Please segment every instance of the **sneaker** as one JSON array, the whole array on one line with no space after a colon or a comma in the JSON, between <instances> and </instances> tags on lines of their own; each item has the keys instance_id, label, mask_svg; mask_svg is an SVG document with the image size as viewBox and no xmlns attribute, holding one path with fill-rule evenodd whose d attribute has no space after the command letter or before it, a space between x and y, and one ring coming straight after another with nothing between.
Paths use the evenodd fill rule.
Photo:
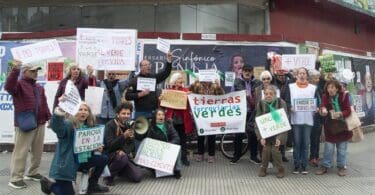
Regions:
<instances>
[{"instance_id":1,"label":"sneaker","mask_svg":"<svg viewBox=\"0 0 375 195\"><path fill-rule=\"evenodd\" d=\"M202 162L203 160L203 155L197 154L195 158L196 161L198 162Z\"/></svg>"},{"instance_id":2,"label":"sneaker","mask_svg":"<svg viewBox=\"0 0 375 195\"><path fill-rule=\"evenodd\" d=\"M182 159L184 160L181 160L183 165L188 166L190 166L190 161L186 159Z\"/></svg>"},{"instance_id":3,"label":"sneaker","mask_svg":"<svg viewBox=\"0 0 375 195\"><path fill-rule=\"evenodd\" d=\"M230 164L235 165L233 164L237 164L237 162L241 159L237 158L233 158L230 162Z\"/></svg>"},{"instance_id":4,"label":"sneaker","mask_svg":"<svg viewBox=\"0 0 375 195\"><path fill-rule=\"evenodd\" d=\"M321 166L319 170L314 174L318 175L322 175L326 173L327 173L328 169L326 167L322 166Z\"/></svg>"},{"instance_id":5,"label":"sneaker","mask_svg":"<svg viewBox=\"0 0 375 195\"><path fill-rule=\"evenodd\" d=\"M306 175L308 174L308 170L307 172L306 167L302 167L301 172L301 174Z\"/></svg>"},{"instance_id":6,"label":"sneaker","mask_svg":"<svg viewBox=\"0 0 375 195\"><path fill-rule=\"evenodd\" d=\"M261 159L260 161L257 157L252 157L251 156L250 161L255 164L260 164L261 163Z\"/></svg>"},{"instance_id":7,"label":"sneaker","mask_svg":"<svg viewBox=\"0 0 375 195\"><path fill-rule=\"evenodd\" d=\"M51 192L51 187L53 183L53 182L48 179L49 178L43 177L42 177L40 181L41 187L41 191L45 193L46 194L50 194Z\"/></svg>"},{"instance_id":8,"label":"sneaker","mask_svg":"<svg viewBox=\"0 0 375 195\"><path fill-rule=\"evenodd\" d=\"M174 171L174 177L177 179L181 179L182 176L180 171Z\"/></svg>"},{"instance_id":9,"label":"sneaker","mask_svg":"<svg viewBox=\"0 0 375 195\"><path fill-rule=\"evenodd\" d=\"M20 181L13 182L9 182L8 185L9 186L16 189L20 189L25 188L27 187L26 183L22 180L18 180Z\"/></svg>"},{"instance_id":10,"label":"sneaker","mask_svg":"<svg viewBox=\"0 0 375 195\"><path fill-rule=\"evenodd\" d=\"M108 192L109 190L109 188L96 183L97 184L89 185L87 191L89 193L101 193Z\"/></svg>"},{"instance_id":11,"label":"sneaker","mask_svg":"<svg viewBox=\"0 0 375 195\"><path fill-rule=\"evenodd\" d=\"M346 176L346 169L344 168L339 167L338 169L338 173L337 174L341 177Z\"/></svg>"},{"instance_id":12,"label":"sneaker","mask_svg":"<svg viewBox=\"0 0 375 195\"><path fill-rule=\"evenodd\" d=\"M210 163L214 163L215 161L215 156L209 156L207 162Z\"/></svg>"},{"instance_id":13,"label":"sneaker","mask_svg":"<svg viewBox=\"0 0 375 195\"><path fill-rule=\"evenodd\" d=\"M293 174L299 174L299 167L295 167L293 171Z\"/></svg>"},{"instance_id":14,"label":"sneaker","mask_svg":"<svg viewBox=\"0 0 375 195\"><path fill-rule=\"evenodd\" d=\"M40 174L36 174L34 175L24 176L24 179L27 180L39 181L44 177Z\"/></svg>"}]
</instances>

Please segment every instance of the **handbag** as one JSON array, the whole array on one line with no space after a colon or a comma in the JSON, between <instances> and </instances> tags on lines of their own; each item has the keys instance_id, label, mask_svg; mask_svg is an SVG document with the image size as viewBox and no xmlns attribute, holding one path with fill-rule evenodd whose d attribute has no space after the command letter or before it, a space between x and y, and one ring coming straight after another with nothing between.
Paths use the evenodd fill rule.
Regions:
<instances>
[{"instance_id":1,"label":"handbag","mask_svg":"<svg viewBox=\"0 0 375 195\"><path fill-rule=\"evenodd\" d=\"M364 138L363 129L360 127L358 127L352 130L353 134L351 140L352 142L356 143L362 141Z\"/></svg>"},{"instance_id":2,"label":"handbag","mask_svg":"<svg viewBox=\"0 0 375 195\"><path fill-rule=\"evenodd\" d=\"M361 127L361 122L356 112L352 106L351 107L351 113L347 118L346 116L345 120L349 131L355 130L353 129L357 128Z\"/></svg>"},{"instance_id":3,"label":"handbag","mask_svg":"<svg viewBox=\"0 0 375 195\"><path fill-rule=\"evenodd\" d=\"M15 114L16 121L17 121L19 129L23 131L24 132L28 132L33 130L37 128L38 124L37 123L36 115L33 110L27 110L29 111L20 112Z\"/></svg>"},{"instance_id":4,"label":"handbag","mask_svg":"<svg viewBox=\"0 0 375 195\"><path fill-rule=\"evenodd\" d=\"M332 119L329 115L325 121L325 123L324 128L328 130L329 134L334 135L336 135L345 131L348 131L348 128L346 123L345 120L341 119Z\"/></svg>"}]
</instances>

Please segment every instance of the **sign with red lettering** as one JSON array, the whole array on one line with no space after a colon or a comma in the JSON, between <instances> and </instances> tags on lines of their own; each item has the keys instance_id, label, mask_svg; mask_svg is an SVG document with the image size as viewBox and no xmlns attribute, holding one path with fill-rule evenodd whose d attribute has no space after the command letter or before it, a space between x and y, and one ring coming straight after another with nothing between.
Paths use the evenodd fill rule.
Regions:
<instances>
[{"instance_id":1,"label":"sign with red lettering","mask_svg":"<svg viewBox=\"0 0 375 195\"><path fill-rule=\"evenodd\" d=\"M49 63L48 64L48 71L47 80L50 81L59 81L63 79L63 72L64 68L63 66L63 62L51 62Z\"/></svg>"}]
</instances>

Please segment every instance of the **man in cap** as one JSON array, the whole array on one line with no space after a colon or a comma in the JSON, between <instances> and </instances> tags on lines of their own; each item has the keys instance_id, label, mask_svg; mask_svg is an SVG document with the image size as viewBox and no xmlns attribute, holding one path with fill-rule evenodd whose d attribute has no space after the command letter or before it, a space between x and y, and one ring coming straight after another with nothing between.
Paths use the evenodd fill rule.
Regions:
<instances>
[{"instance_id":1,"label":"man in cap","mask_svg":"<svg viewBox=\"0 0 375 195\"><path fill-rule=\"evenodd\" d=\"M47 101L43 87L36 83L38 72L41 68L40 67L29 64L22 65L20 72L20 68L21 62L16 60L12 61L13 67L9 75L6 80L5 87L4 87L7 92L12 95L13 99L15 117L14 121L15 129L15 140L14 147L11 159L11 177L8 186L18 189L27 187L24 179L38 181L43 177L37 172L40 165L43 150L43 146L45 127L45 123L50 119L51 114L48 108ZM26 132L26 131L21 130L20 126L21 120L16 120L17 116L19 116L26 111L31 111L35 114L37 123L36 128ZM31 159L30 166L25 174L25 171L27 158L29 150L31 154ZM18 80L19 73L22 72L22 77Z\"/></svg>"}]
</instances>

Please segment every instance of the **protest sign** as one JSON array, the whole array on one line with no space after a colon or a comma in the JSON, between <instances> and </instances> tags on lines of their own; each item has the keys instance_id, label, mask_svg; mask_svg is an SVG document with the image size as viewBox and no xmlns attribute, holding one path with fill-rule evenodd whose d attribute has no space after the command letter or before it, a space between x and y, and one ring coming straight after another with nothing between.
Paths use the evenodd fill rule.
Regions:
<instances>
[{"instance_id":1,"label":"protest sign","mask_svg":"<svg viewBox=\"0 0 375 195\"><path fill-rule=\"evenodd\" d=\"M296 55L282 55L282 69L290 70L294 70L294 69L303 67L309 70L311 69L315 69L315 65L316 57L314 54L298 54Z\"/></svg>"},{"instance_id":2,"label":"protest sign","mask_svg":"<svg viewBox=\"0 0 375 195\"><path fill-rule=\"evenodd\" d=\"M286 131L290 130L291 128L288 118L284 109L279 109L275 111L280 115L280 121L276 122L272 117L271 113L269 113L256 117L255 120L261 136L262 138L263 139L279 134Z\"/></svg>"},{"instance_id":3,"label":"protest sign","mask_svg":"<svg viewBox=\"0 0 375 195\"><path fill-rule=\"evenodd\" d=\"M49 62L48 65L48 71L47 80L50 81L59 81L63 79L64 66L63 68L63 62Z\"/></svg>"},{"instance_id":4,"label":"protest sign","mask_svg":"<svg viewBox=\"0 0 375 195\"><path fill-rule=\"evenodd\" d=\"M157 43L157 49L162 52L167 54L170 50L170 43L166 40L159 37Z\"/></svg>"},{"instance_id":5,"label":"protest sign","mask_svg":"<svg viewBox=\"0 0 375 195\"><path fill-rule=\"evenodd\" d=\"M93 65L96 70L123 70L132 71L135 69L136 55L137 31L129 29L109 29L87 28L77 28L76 45L76 62L83 68L89 64Z\"/></svg>"},{"instance_id":6,"label":"protest sign","mask_svg":"<svg viewBox=\"0 0 375 195\"><path fill-rule=\"evenodd\" d=\"M188 97L190 107L193 114L195 123L197 127L198 135L211 135L218 134L237 133L241 133L245 132L245 128L247 109L246 97L246 93L244 90L221 95L209 95L189 94Z\"/></svg>"},{"instance_id":7,"label":"protest sign","mask_svg":"<svg viewBox=\"0 0 375 195\"><path fill-rule=\"evenodd\" d=\"M166 142L161 141L149 138L145 138L142 142L137 152L134 162L139 165L140 165L171 174L172 173L180 150L180 146Z\"/></svg>"},{"instance_id":8,"label":"protest sign","mask_svg":"<svg viewBox=\"0 0 375 195\"><path fill-rule=\"evenodd\" d=\"M48 59L62 56L62 52L61 51L58 43L57 40L53 39L53 40L44 41L18 47L11 48L11 52L13 56L14 59L18 59L19 60L24 64Z\"/></svg>"},{"instance_id":9,"label":"protest sign","mask_svg":"<svg viewBox=\"0 0 375 195\"><path fill-rule=\"evenodd\" d=\"M74 153L79 153L92 151L99 148L103 146L104 136L104 131L105 127L104 125L100 125L95 127L89 128L85 128L75 129L74 134Z\"/></svg>"},{"instance_id":10,"label":"protest sign","mask_svg":"<svg viewBox=\"0 0 375 195\"><path fill-rule=\"evenodd\" d=\"M67 82L64 95L65 97L64 101L59 102L58 106L66 112L74 116L78 111L80 107L81 101L80 95L78 90L72 81L68 80L68 82Z\"/></svg>"},{"instance_id":11,"label":"protest sign","mask_svg":"<svg viewBox=\"0 0 375 195\"><path fill-rule=\"evenodd\" d=\"M182 91L174 90L163 90L162 94L162 98L163 97L161 101L160 106L169 108L176 109L185 110L187 105L187 96L186 92Z\"/></svg>"},{"instance_id":12,"label":"protest sign","mask_svg":"<svg viewBox=\"0 0 375 195\"><path fill-rule=\"evenodd\" d=\"M155 91L156 89L156 79L154 78L138 77L137 80L137 90L142 91L142 90L146 90L147 89L151 91Z\"/></svg>"},{"instance_id":13,"label":"protest sign","mask_svg":"<svg viewBox=\"0 0 375 195\"><path fill-rule=\"evenodd\" d=\"M101 113L102 101L103 100L104 88L98 87L93 87L89 86L85 91L85 97L90 97L85 100L91 109L93 115L97 115Z\"/></svg>"},{"instance_id":14,"label":"protest sign","mask_svg":"<svg viewBox=\"0 0 375 195\"><path fill-rule=\"evenodd\" d=\"M364 107L363 102L363 96L361 95L352 95L352 102L354 109L356 112L359 118L360 117L365 117Z\"/></svg>"},{"instance_id":15,"label":"protest sign","mask_svg":"<svg viewBox=\"0 0 375 195\"><path fill-rule=\"evenodd\" d=\"M203 69L199 70L199 81L202 82L213 82L217 79L219 79L220 81L220 79L217 73L217 70L213 69L206 69L202 70Z\"/></svg>"},{"instance_id":16,"label":"protest sign","mask_svg":"<svg viewBox=\"0 0 375 195\"><path fill-rule=\"evenodd\" d=\"M297 98L299 99L294 99L294 111L299 112L315 112L317 108L316 99L314 98Z\"/></svg>"},{"instance_id":17,"label":"protest sign","mask_svg":"<svg viewBox=\"0 0 375 195\"><path fill-rule=\"evenodd\" d=\"M232 87L234 84L235 76L235 72L225 72L225 86L228 87Z\"/></svg>"}]
</instances>

